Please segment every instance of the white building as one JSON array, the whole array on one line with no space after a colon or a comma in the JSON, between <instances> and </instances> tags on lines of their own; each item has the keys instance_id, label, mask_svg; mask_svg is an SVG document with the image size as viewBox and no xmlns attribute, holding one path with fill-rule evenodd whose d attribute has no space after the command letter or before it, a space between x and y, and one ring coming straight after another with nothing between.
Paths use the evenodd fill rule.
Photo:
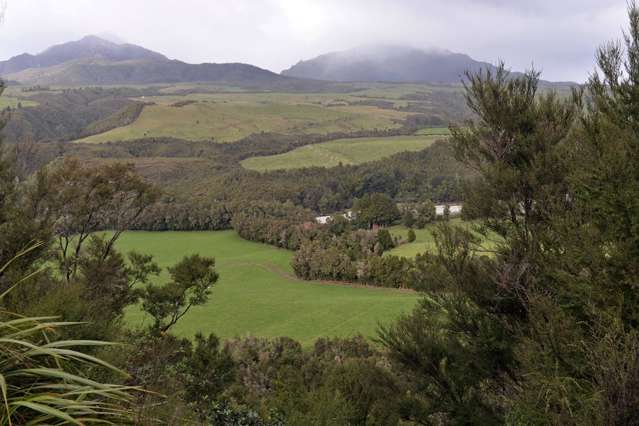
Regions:
<instances>
[{"instance_id":1,"label":"white building","mask_svg":"<svg viewBox=\"0 0 639 426\"><path fill-rule=\"evenodd\" d=\"M331 218L331 214L326 216L317 216L315 219L317 223L322 224L327 224ZM345 212L342 216L349 220L353 220L353 215L351 210Z\"/></svg>"},{"instance_id":2,"label":"white building","mask_svg":"<svg viewBox=\"0 0 639 426\"><path fill-rule=\"evenodd\" d=\"M461 214L462 209L462 205L458 204L454 205L448 205L450 210L450 215L452 216ZM444 214L445 209L446 205L442 204L443 205L436 205L436 215L439 216L443 216Z\"/></svg>"},{"instance_id":3,"label":"white building","mask_svg":"<svg viewBox=\"0 0 639 426\"><path fill-rule=\"evenodd\" d=\"M331 217L332 216L319 216L315 218L316 222L320 224L324 224L328 223L328 222Z\"/></svg>"}]
</instances>

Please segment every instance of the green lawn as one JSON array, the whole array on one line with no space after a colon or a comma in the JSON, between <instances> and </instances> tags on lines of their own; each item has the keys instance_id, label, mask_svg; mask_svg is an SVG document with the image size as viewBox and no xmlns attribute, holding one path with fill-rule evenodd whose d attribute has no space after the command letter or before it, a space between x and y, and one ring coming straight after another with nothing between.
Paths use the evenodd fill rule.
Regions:
<instances>
[{"instance_id":1,"label":"green lawn","mask_svg":"<svg viewBox=\"0 0 639 426\"><path fill-rule=\"evenodd\" d=\"M399 137L363 138L341 139L323 143L304 146L282 154L269 156L255 157L244 160L241 164L244 168L262 171L299 168L316 166L323 167L334 167L341 163L345 165L356 164L377 160L404 151L416 151L426 148L440 137L434 136L398 136Z\"/></svg>"},{"instance_id":2,"label":"green lawn","mask_svg":"<svg viewBox=\"0 0 639 426\"><path fill-rule=\"evenodd\" d=\"M439 222L435 222L427 225L422 229L414 229L416 236L415 242L403 244L387 252L388 254L398 256L411 258L426 252L433 252L437 249L432 232L437 228ZM499 239L498 235L489 233L486 238L478 234L483 240L481 247L489 250L495 247L496 243ZM389 230L393 236L399 236L405 240L409 229L401 225L390 227ZM472 223L463 221L458 218L454 218L450 220L452 225L463 226L471 229Z\"/></svg>"},{"instance_id":3,"label":"green lawn","mask_svg":"<svg viewBox=\"0 0 639 426\"><path fill-rule=\"evenodd\" d=\"M243 240L232 231L213 232L129 232L124 234L118 242L118 248L123 251L136 250L154 255L156 261L163 267L170 266L186 255L195 253L215 257L220 278L213 290L210 300L206 305L193 308L173 330L177 335L190 337L199 331L206 333L215 333L223 338L252 335L265 337L288 336L308 345L320 336L349 336L360 333L368 337L374 337L378 323L389 322L401 313L410 311L419 298L417 294L395 290L362 288L301 281L294 277L290 264L292 252ZM136 308L127 312L127 321L134 327L143 326L148 319L143 312ZM167 276L165 271L159 281L165 281Z\"/></svg>"}]
</instances>

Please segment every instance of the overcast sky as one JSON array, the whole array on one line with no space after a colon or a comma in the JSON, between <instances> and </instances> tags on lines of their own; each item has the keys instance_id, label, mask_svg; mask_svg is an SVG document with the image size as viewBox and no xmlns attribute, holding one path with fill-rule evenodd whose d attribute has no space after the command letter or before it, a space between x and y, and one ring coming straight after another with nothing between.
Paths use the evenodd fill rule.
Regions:
<instances>
[{"instance_id":1,"label":"overcast sky","mask_svg":"<svg viewBox=\"0 0 639 426\"><path fill-rule=\"evenodd\" d=\"M583 81L592 69L595 48L605 41L619 39L626 24L626 0L155 0L0 0L8 4L1 30L0 60L24 52L37 53L51 45L77 39L89 34L109 34L114 38L140 45L187 62L246 62L278 72L302 59L307 59L329 51L348 49L359 45L380 43L405 44L417 47L437 47L471 55L475 59L494 62L501 58L514 70L524 69L532 64L541 69L545 79Z\"/></svg>"}]
</instances>

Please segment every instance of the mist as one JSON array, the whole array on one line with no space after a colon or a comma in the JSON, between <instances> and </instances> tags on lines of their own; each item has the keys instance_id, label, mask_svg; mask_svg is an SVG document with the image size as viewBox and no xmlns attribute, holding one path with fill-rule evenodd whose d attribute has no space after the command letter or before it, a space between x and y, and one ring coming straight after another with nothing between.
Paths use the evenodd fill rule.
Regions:
<instances>
[{"instance_id":1,"label":"mist","mask_svg":"<svg viewBox=\"0 0 639 426\"><path fill-rule=\"evenodd\" d=\"M230 0L184 0L178 3L167 0L113 0L107 1L85 0L7 0L7 9L0 32L3 42L0 48L0 60L25 52L37 53L52 45L78 39L88 34L96 34L115 41L137 44L187 62L244 62L278 72L301 60L329 52L350 49L358 46L379 44L444 49L469 55L475 59L494 63L502 59L513 71L534 67L543 71L543 79L559 81L584 81L593 68L595 50L602 43L619 38L620 30L626 23L626 2L617 0L512 1L500 0L423 0Z\"/></svg>"}]
</instances>

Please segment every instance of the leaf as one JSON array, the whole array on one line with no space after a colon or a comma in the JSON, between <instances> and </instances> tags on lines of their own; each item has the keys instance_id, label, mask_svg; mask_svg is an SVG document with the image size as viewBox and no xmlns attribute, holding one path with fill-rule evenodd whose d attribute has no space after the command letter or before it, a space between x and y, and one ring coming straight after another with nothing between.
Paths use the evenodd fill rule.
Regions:
<instances>
[{"instance_id":1,"label":"leaf","mask_svg":"<svg viewBox=\"0 0 639 426\"><path fill-rule=\"evenodd\" d=\"M82 423L78 421L66 413L62 411L52 407L33 402L27 401L18 401L10 403L13 406L24 407L55 418L77 425L82 426Z\"/></svg>"}]
</instances>

